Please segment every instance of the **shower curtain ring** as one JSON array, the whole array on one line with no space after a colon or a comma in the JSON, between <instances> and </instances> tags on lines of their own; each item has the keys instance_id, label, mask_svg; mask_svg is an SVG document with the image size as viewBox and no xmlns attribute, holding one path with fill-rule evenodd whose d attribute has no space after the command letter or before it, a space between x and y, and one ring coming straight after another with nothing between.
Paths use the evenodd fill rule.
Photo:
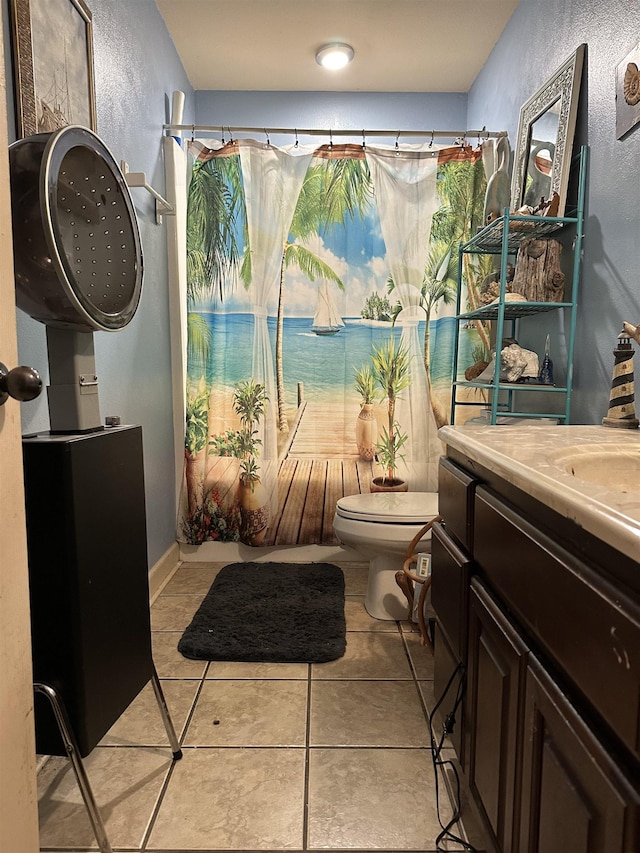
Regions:
<instances>
[{"instance_id":1,"label":"shower curtain ring","mask_svg":"<svg viewBox=\"0 0 640 853\"><path fill-rule=\"evenodd\" d=\"M399 147L399 141L400 131L397 132L395 143L395 156L399 156L400 152Z\"/></svg>"},{"instance_id":2,"label":"shower curtain ring","mask_svg":"<svg viewBox=\"0 0 640 853\"><path fill-rule=\"evenodd\" d=\"M270 141L268 132L266 128L264 128L264 132L266 137L266 143L265 147L270 147Z\"/></svg>"},{"instance_id":3,"label":"shower curtain ring","mask_svg":"<svg viewBox=\"0 0 640 853\"><path fill-rule=\"evenodd\" d=\"M195 125L192 125L191 143L192 142L193 144L195 137Z\"/></svg>"},{"instance_id":4,"label":"shower curtain ring","mask_svg":"<svg viewBox=\"0 0 640 853\"><path fill-rule=\"evenodd\" d=\"M226 144L224 126L223 126L220 128L221 132L221 141L223 146Z\"/></svg>"},{"instance_id":5,"label":"shower curtain ring","mask_svg":"<svg viewBox=\"0 0 640 853\"><path fill-rule=\"evenodd\" d=\"M294 128L295 139L295 143L294 148L296 148L296 150L299 146L298 134L297 129Z\"/></svg>"},{"instance_id":6,"label":"shower curtain ring","mask_svg":"<svg viewBox=\"0 0 640 853\"><path fill-rule=\"evenodd\" d=\"M431 135L431 139L429 143L429 148L432 148L433 146L435 132L436 131L432 130Z\"/></svg>"},{"instance_id":7,"label":"shower curtain ring","mask_svg":"<svg viewBox=\"0 0 640 853\"><path fill-rule=\"evenodd\" d=\"M329 133L329 147L331 151L333 147L333 145L332 130L330 128Z\"/></svg>"},{"instance_id":8,"label":"shower curtain ring","mask_svg":"<svg viewBox=\"0 0 640 853\"><path fill-rule=\"evenodd\" d=\"M234 142L231 126L228 126L229 135L230 139L230 143L233 144Z\"/></svg>"},{"instance_id":9,"label":"shower curtain ring","mask_svg":"<svg viewBox=\"0 0 640 853\"><path fill-rule=\"evenodd\" d=\"M366 144L365 135L365 131L363 128L362 133L362 147L363 151L366 151Z\"/></svg>"}]
</instances>

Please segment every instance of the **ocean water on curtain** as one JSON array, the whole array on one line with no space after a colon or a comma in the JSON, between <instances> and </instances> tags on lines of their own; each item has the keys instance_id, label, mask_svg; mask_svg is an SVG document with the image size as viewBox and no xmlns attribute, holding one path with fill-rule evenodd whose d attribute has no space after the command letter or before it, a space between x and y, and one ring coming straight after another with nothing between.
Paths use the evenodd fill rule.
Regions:
<instances>
[{"instance_id":1,"label":"ocean water on curtain","mask_svg":"<svg viewBox=\"0 0 640 853\"><path fill-rule=\"evenodd\" d=\"M357 398L353 378L354 370L369 361L373 344L378 345L392 334L398 336L391 323L372 323L356 318L344 318L345 326L338 334L327 336L317 335L310 330L312 318L308 317L284 318L283 360L286 366L285 377L286 406L295 407L297 403L298 383L303 383L305 397L320 402L339 395L341 399ZM208 386L230 386L249 377L251 369L254 317L249 314L227 314L203 313L212 332L211 357L205 374ZM430 372L433 388L449 388L451 380L451 363L456 321L451 317L445 317L431 322ZM459 374L473 361L471 351L476 341L472 332L464 335L464 329L460 337ZM201 367L193 362L190 366L190 379L197 381L201 373ZM275 340L275 317L269 317L268 322L272 344ZM424 337L424 321L418 326L420 339Z\"/></svg>"}]
</instances>

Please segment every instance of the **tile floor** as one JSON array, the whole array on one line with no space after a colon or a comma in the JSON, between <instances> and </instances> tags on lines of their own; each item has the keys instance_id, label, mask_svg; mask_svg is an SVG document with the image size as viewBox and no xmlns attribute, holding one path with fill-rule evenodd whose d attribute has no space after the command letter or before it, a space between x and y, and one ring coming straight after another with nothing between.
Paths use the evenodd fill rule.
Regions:
<instances>
[{"instance_id":1,"label":"tile floor","mask_svg":"<svg viewBox=\"0 0 640 853\"><path fill-rule=\"evenodd\" d=\"M371 620L363 606L367 569L366 564L343 563L346 585L347 649L343 659L319 665L200 662L182 658L175 646L222 564L183 563L151 607L154 659L184 756L174 764L151 686L147 686L88 757L85 766L114 851L299 851L304 850L433 851L440 828L436 812L434 774L426 716L433 703L433 668L431 655L421 644L419 634L411 624ZM41 850L92 852L98 849L68 760L52 756L39 772ZM464 806L465 831L478 850L485 850L469 808ZM449 779L440 779L441 816L445 822L452 813L447 794Z\"/></svg>"}]
</instances>

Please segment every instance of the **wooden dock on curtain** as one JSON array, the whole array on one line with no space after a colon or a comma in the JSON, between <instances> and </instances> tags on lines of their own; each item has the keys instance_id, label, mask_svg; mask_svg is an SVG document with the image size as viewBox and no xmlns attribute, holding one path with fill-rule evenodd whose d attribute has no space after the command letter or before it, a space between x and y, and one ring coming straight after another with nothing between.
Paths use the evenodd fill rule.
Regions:
<instances>
[{"instance_id":1,"label":"wooden dock on curtain","mask_svg":"<svg viewBox=\"0 0 640 853\"><path fill-rule=\"evenodd\" d=\"M344 495L368 492L373 472L373 464L360 459L357 452L354 434L357 411L336 413L335 407L307 401L301 404L286 446L281 455L278 479L279 506L276 517L271 521L264 545L294 544L304 545L309 544L336 545L337 540L333 532L333 518L337 500Z\"/></svg>"}]
</instances>

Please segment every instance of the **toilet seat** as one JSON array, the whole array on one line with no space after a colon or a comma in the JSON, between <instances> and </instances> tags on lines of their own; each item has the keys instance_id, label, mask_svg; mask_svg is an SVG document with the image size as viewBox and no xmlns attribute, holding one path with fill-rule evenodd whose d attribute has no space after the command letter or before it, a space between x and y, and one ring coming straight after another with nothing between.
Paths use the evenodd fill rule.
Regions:
<instances>
[{"instance_id":1,"label":"toilet seat","mask_svg":"<svg viewBox=\"0 0 640 853\"><path fill-rule=\"evenodd\" d=\"M376 493L367 493L345 496L339 499L336 506L336 513L339 517L356 521L384 524L401 524L422 525L438 514L438 494L433 492L380 492Z\"/></svg>"}]
</instances>

